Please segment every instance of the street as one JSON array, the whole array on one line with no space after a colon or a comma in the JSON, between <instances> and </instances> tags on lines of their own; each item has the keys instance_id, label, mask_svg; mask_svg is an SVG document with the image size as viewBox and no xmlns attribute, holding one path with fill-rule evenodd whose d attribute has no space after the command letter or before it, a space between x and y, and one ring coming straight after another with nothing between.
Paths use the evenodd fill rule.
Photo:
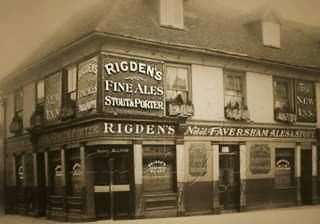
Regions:
<instances>
[{"instance_id":1,"label":"street","mask_svg":"<svg viewBox=\"0 0 320 224\"><path fill-rule=\"evenodd\" d=\"M269 224L273 223L284 224L320 224L320 206L306 206L304 207L298 207L266 210L252 211L246 212L217 215L195 216L171 218L151 219L146 219L123 221L114 221L106 220L94 222L90 222L93 223L106 224L110 223L123 224L145 224L149 223L164 224L188 224L199 223L204 224L208 223L231 224L235 223L238 224ZM40 224L47 223L45 224L62 223L49 220L45 218L36 218L28 217L17 215L6 215L0 217L0 224Z\"/></svg>"}]
</instances>

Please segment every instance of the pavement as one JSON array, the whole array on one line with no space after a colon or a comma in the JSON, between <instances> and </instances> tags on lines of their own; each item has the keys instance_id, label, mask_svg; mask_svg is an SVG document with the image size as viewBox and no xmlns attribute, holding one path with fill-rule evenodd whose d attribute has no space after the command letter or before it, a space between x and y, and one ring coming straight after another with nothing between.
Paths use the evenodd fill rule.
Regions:
<instances>
[{"instance_id":1,"label":"pavement","mask_svg":"<svg viewBox=\"0 0 320 224\"><path fill-rule=\"evenodd\" d=\"M298 207L266 210L252 211L238 213L233 213L217 215L193 216L183 217L152 219L145 219L120 221L106 220L94 222L89 222L92 224L147 224L194 224L199 223L204 224L208 223L213 224L279 224L320 224L320 206L306 206L302 207ZM0 224L54 224L56 223L65 224L65 222L59 222L48 220L45 218L37 218L14 215L2 215L0 218Z\"/></svg>"}]
</instances>

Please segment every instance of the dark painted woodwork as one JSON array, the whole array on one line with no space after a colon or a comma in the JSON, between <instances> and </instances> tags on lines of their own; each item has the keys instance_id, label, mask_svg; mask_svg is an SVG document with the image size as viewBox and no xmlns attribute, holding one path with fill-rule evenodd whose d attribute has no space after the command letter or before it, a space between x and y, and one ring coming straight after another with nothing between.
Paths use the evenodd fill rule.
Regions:
<instances>
[{"instance_id":1,"label":"dark painted woodwork","mask_svg":"<svg viewBox=\"0 0 320 224\"><path fill-rule=\"evenodd\" d=\"M220 205L222 210L232 210L240 208L240 190L241 186L240 177L240 162L239 149L239 145L221 145L219 151L219 191L220 191L219 195ZM224 151L224 147L228 147L228 151Z\"/></svg>"},{"instance_id":2,"label":"dark painted woodwork","mask_svg":"<svg viewBox=\"0 0 320 224\"><path fill-rule=\"evenodd\" d=\"M305 204L312 204L312 150L301 150L301 193L302 203Z\"/></svg>"},{"instance_id":3,"label":"dark painted woodwork","mask_svg":"<svg viewBox=\"0 0 320 224\"><path fill-rule=\"evenodd\" d=\"M199 212L201 211L205 213L208 213L208 211L212 211L213 189L213 184L210 180L206 182L190 182L185 184L185 201L186 213Z\"/></svg>"}]
</instances>

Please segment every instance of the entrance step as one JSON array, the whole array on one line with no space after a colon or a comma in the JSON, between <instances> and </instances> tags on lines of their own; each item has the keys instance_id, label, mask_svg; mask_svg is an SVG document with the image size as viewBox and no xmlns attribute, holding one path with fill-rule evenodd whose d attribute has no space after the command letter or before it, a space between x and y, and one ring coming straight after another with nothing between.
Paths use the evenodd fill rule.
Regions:
<instances>
[{"instance_id":1,"label":"entrance step","mask_svg":"<svg viewBox=\"0 0 320 224\"><path fill-rule=\"evenodd\" d=\"M147 217L176 216L177 214L177 197L176 193L158 193L156 194L145 194L144 197L144 204L145 210L144 215Z\"/></svg>"}]
</instances>

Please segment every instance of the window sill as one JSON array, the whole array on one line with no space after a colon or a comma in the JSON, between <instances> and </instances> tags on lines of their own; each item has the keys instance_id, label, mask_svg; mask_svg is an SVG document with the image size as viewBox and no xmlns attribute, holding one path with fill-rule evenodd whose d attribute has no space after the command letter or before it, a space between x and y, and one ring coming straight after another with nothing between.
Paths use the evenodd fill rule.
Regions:
<instances>
[{"instance_id":1,"label":"window sill","mask_svg":"<svg viewBox=\"0 0 320 224\"><path fill-rule=\"evenodd\" d=\"M162 28L174 30L179 31L187 31L185 27L179 27L171 25L169 25L161 24L160 27Z\"/></svg>"}]
</instances>

